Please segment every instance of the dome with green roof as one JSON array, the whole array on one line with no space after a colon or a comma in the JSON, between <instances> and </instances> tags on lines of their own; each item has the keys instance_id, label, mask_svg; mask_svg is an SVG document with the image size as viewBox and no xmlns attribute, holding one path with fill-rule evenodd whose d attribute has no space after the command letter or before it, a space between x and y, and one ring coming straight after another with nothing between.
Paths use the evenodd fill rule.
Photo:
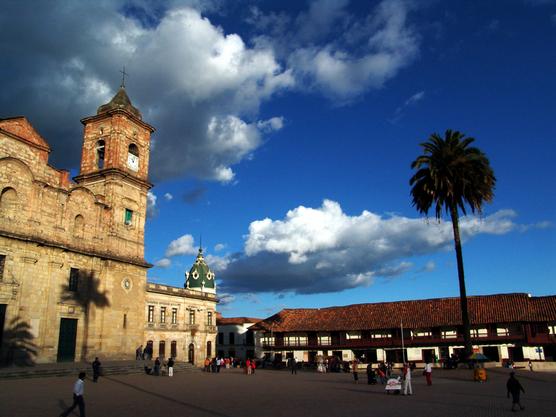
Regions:
<instances>
[{"instance_id":1,"label":"dome with green roof","mask_svg":"<svg viewBox=\"0 0 556 417\"><path fill-rule=\"evenodd\" d=\"M199 248L199 252L195 261L195 262L189 272L186 272L186 277L185 288L199 291L215 293L216 289L215 280L215 274L210 269L204 260L202 248Z\"/></svg>"}]
</instances>

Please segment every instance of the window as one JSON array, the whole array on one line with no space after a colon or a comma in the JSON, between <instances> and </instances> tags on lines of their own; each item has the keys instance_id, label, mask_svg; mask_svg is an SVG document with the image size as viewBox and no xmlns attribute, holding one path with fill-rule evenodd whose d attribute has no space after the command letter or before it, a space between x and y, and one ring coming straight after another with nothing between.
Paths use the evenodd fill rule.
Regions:
<instances>
[{"instance_id":1,"label":"window","mask_svg":"<svg viewBox=\"0 0 556 417\"><path fill-rule=\"evenodd\" d=\"M319 335L318 337L318 341L319 345L331 345L331 336L329 335Z\"/></svg>"},{"instance_id":2,"label":"window","mask_svg":"<svg viewBox=\"0 0 556 417\"><path fill-rule=\"evenodd\" d=\"M497 336L509 336L510 334L509 328L505 327L497 327Z\"/></svg>"},{"instance_id":3,"label":"window","mask_svg":"<svg viewBox=\"0 0 556 417\"><path fill-rule=\"evenodd\" d=\"M5 261L6 257L5 255L0 255L0 281L2 281L4 276Z\"/></svg>"},{"instance_id":4,"label":"window","mask_svg":"<svg viewBox=\"0 0 556 417\"><path fill-rule=\"evenodd\" d=\"M263 345L267 345L272 346L275 344L275 337L273 336L264 336L262 339L262 341ZM231 356L233 356L232 354Z\"/></svg>"},{"instance_id":5,"label":"window","mask_svg":"<svg viewBox=\"0 0 556 417\"><path fill-rule=\"evenodd\" d=\"M195 310L191 309L189 312L189 323L190 325L194 325L195 323Z\"/></svg>"},{"instance_id":6,"label":"window","mask_svg":"<svg viewBox=\"0 0 556 417\"><path fill-rule=\"evenodd\" d=\"M441 331L441 337L444 339L450 339L457 338L457 331L454 329L447 329Z\"/></svg>"},{"instance_id":7,"label":"window","mask_svg":"<svg viewBox=\"0 0 556 417\"><path fill-rule=\"evenodd\" d=\"M306 336L293 335L295 336L288 336L284 338L284 344L288 346L303 346L307 345L308 340Z\"/></svg>"},{"instance_id":8,"label":"window","mask_svg":"<svg viewBox=\"0 0 556 417\"><path fill-rule=\"evenodd\" d=\"M161 357L165 357L165 341L160 341L159 344L159 356Z\"/></svg>"},{"instance_id":9,"label":"window","mask_svg":"<svg viewBox=\"0 0 556 417\"><path fill-rule=\"evenodd\" d=\"M160 312L160 321L161 323L165 323L166 319L166 307L161 307Z\"/></svg>"},{"instance_id":10,"label":"window","mask_svg":"<svg viewBox=\"0 0 556 417\"><path fill-rule=\"evenodd\" d=\"M386 332L382 332L378 331L380 332L373 332L370 334L370 338L373 339L384 339L391 338L391 333Z\"/></svg>"},{"instance_id":11,"label":"window","mask_svg":"<svg viewBox=\"0 0 556 417\"><path fill-rule=\"evenodd\" d=\"M488 332L486 328L473 328L475 329L471 329L471 337L476 337L474 338L481 337L486 337L488 336Z\"/></svg>"},{"instance_id":12,"label":"window","mask_svg":"<svg viewBox=\"0 0 556 417\"><path fill-rule=\"evenodd\" d=\"M103 140L99 140L96 145L96 159L97 167L98 169L102 169L104 168L105 156L105 141Z\"/></svg>"},{"instance_id":13,"label":"window","mask_svg":"<svg viewBox=\"0 0 556 417\"><path fill-rule=\"evenodd\" d=\"M154 321L154 307L153 305L149 305L148 308L148 321L149 323L153 323Z\"/></svg>"},{"instance_id":14,"label":"window","mask_svg":"<svg viewBox=\"0 0 556 417\"><path fill-rule=\"evenodd\" d=\"M548 324L548 331L550 335L555 335L556 333L556 324Z\"/></svg>"},{"instance_id":15,"label":"window","mask_svg":"<svg viewBox=\"0 0 556 417\"><path fill-rule=\"evenodd\" d=\"M232 332L230 332L229 335L229 344L235 344L235 334Z\"/></svg>"},{"instance_id":16,"label":"window","mask_svg":"<svg viewBox=\"0 0 556 417\"><path fill-rule=\"evenodd\" d=\"M132 224L133 212L132 210L126 208L125 211L124 221L125 225L130 225Z\"/></svg>"},{"instance_id":17,"label":"window","mask_svg":"<svg viewBox=\"0 0 556 417\"><path fill-rule=\"evenodd\" d=\"M416 329L411 331L412 337L428 337L432 336L432 332L430 330L424 329Z\"/></svg>"},{"instance_id":18,"label":"window","mask_svg":"<svg viewBox=\"0 0 556 417\"><path fill-rule=\"evenodd\" d=\"M218 341L217 343L221 345L224 344L224 334L223 332L219 332L218 335Z\"/></svg>"},{"instance_id":19,"label":"window","mask_svg":"<svg viewBox=\"0 0 556 417\"><path fill-rule=\"evenodd\" d=\"M209 359L212 355L212 345L211 341L207 341L207 357L209 357Z\"/></svg>"},{"instance_id":20,"label":"window","mask_svg":"<svg viewBox=\"0 0 556 417\"><path fill-rule=\"evenodd\" d=\"M207 313L207 325L212 326L213 321L212 319L213 315L212 317L212 312L210 311L208 312Z\"/></svg>"},{"instance_id":21,"label":"window","mask_svg":"<svg viewBox=\"0 0 556 417\"><path fill-rule=\"evenodd\" d=\"M346 338L349 340L356 339L361 339L361 333L359 332L347 332L346 334Z\"/></svg>"},{"instance_id":22,"label":"window","mask_svg":"<svg viewBox=\"0 0 556 417\"><path fill-rule=\"evenodd\" d=\"M124 314L123 317L123 327L124 329L127 328L127 314Z\"/></svg>"},{"instance_id":23,"label":"window","mask_svg":"<svg viewBox=\"0 0 556 417\"><path fill-rule=\"evenodd\" d=\"M79 269L74 268L70 268L70 273L68 285L68 290L71 291L76 292L78 289L79 273Z\"/></svg>"},{"instance_id":24,"label":"window","mask_svg":"<svg viewBox=\"0 0 556 417\"><path fill-rule=\"evenodd\" d=\"M172 324L177 324L177 308L173 308L172 311Z\"/></svg>"}]
</instances>

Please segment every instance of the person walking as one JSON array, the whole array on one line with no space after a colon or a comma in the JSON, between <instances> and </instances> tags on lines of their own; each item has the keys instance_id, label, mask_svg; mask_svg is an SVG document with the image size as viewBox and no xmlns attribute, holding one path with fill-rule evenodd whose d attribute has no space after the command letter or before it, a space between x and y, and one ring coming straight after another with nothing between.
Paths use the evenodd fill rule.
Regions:
<instances>
[{"instance_id":1,"label":"person walking","mask_svg":"<svg viewBox=\"0 0 556 417\"><path fill-rule=\"evenodd\" d=\"M154 364L154 374L155 376L159 376L160 374L160 369L161 363L159 357L157 357Z\"/></svg>"},{"instance_id":2,"label":"person walking","mask_svg":"<svg viewBox=\"0 0 556 417\"><path fill-rule=\"evenodd\" d=\"M520 398L520 394L521 392L525 393L524 389L520 383L515 377L515 372L511 372L508 380L506 385L507 387L507 397L510 398L510 393L512 397L512 411L516 411L515 406L519 406L520 410L524 410L524 406L521 405Z\"/></svg>"},{"instance_id":3,"label":"person walking","mask_svg":"<svg viewBox=\"0 0 556 417\"><path fill-rule=\"evenodd\" d=\"M292 375L297 374L297 363L294 357L292 356L289 360L289 366L291 369L291 373Z\"/></svg>"},{"instance_id":4,"label":"person walking","mask_svg":"<svg viewBox=\"0 0 556 417\"><path fill-rule=\"evenodd\" d=\"M358 363L357 359L354 359L352 363L352 369L354 381L354 383L358 384Z\"/></svg>"},{"instance_id":5,"label":"person walking","mask_svg":"<svg viewBox=\"0 0 556 417\"><path fill-rule=\"evenodd\" d=\"M95 359L92 364L93 374L93 382L97 383L98 382L98 378L100 374L101 370L101 363L98 358L99 357L95 357Z\"/></svg>"},{"instance_id":6,"label":"person walking","mask_svg":"<svg viewBox=\"0 0 556 417\"><path fill-rule=\"evenodd\" d=\"M143 350L143 345L140 345L136 350L136 360L139 360L144 359Z\"/></svg>"},{"instance_id":7,"label":"person walking","mask_svg":"<svg viewBox=\"0 0 556 417\"><path fill-rule=\"evenodd\" d=\"M426 378L427 385L430 386L432 385L432 364L429 359L425 364L424 373L424 374Z\"/></svg>"},{"instance_id":8,"label":"person walking","mask_svg":"<svg viewBox=\"0 0 556 417\"><path fill-rule=\"evenodd\" d=\"M528 361L528 366L530 371L533 372L533 364L531 360Z\"/></svg>"},{"instance_id":9,"label":"person walking","mask_svg":"<svg viewBox=\"0 0 556 417\"><path fill-rule=\"evenodd\" d=\"M70 407L60 414L60 417L66 417L70 414L77 405L79 407L80 417L85 417L85 405L83 396L84 394L84 381L86 376L86 372L80 372L77 380L74 385L73 390L73 403Z\"/></svg>"},{"instance_id":10,"label":"person walking","mask_svg":"<svg viewBox=\"0 0 556 417\"><path fill-rule=\"evenodd\" d=\"M255 373L256 367L256 363L255 359L252 359L251 362L251 374L254 375Z\"/></svg>"},{"instance_id":11,"label":"person walking","mask_svg":"<svg viewBox=\"0 0 556 417\"><path fill-rule=\"evenodd\" d=\"M167 364L168 370L168 376L171 377L173 376L173 373L174 361L173 357L170 357Z\"/></svg>"},{"instance_id":12,"label":"person walking","mask_svg":"<svg viewBox=\"0 0 556 417\"><path fill-rule=\"evenodd\" d=\"M246 374L249 375L251 374L251 362L249 358L248 357L245 363L246 367Z\"/></svg>"},{"instance_id":13,"label":"person walking","mask_svg":"<svg viewBox=\"0 0 556 417\"><path fill-rule=\"evenodd\" d=\"M407 363L404 363L403 370L403 395L412 395L413 393L411 379L411 369Z\"/></svg>"}]
</instances>

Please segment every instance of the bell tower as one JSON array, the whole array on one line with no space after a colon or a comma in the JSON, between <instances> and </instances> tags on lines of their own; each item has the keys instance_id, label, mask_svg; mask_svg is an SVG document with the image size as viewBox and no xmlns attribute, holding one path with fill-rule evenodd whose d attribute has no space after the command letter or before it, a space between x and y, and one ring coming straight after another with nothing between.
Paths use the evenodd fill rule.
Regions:
<instances>
[{"instance_id":1,"label":"bell tower","mask_svg":"<svg viewBox=\"0 0 556 417\"><path fill-rule=\"evenodd\" d=\"M107 249L128 257L143 260L144 254L144 226L146 217L147 193L152 186L148 180L148 174L151 134L155 129L143 121L140 111L132 105L123 83L115 96L107 103L99 107L96 115L82 119L84 131L81 162L79 175L74 178L79 185L88 189L101 198L106 205L102 220L106 234L102 238Z\"/></svg>"}]
</instances>

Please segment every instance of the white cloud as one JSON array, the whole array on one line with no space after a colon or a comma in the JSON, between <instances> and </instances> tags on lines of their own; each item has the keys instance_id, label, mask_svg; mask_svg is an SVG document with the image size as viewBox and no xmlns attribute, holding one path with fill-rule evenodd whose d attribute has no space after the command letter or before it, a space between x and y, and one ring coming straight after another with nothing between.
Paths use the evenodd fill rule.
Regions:
<instances>
[{"instance_id":1,"label":"white cloud","mask_svg":"<svg viewBox=\"0 0 556 417\"><path fill-rule=\"evenodd\" d=\"M164 268L168 268L171 264L171 260L167 258L162 258L154 263L155 266L157 267Z\"/></svg>"},{"instance_id":2,"label":"white cloud","mask_svg":"<svg viewBox=\"0 0 556 417\"><path fill-rule=\"evenodd\" d=\"M167 193L164 194L164 199L167 201L171 201L173 199L173 195L172 194L167 192Z\"/></svg>"},{"instance_id":3,"label":"white cloud","mask_svg":"<svg viewBox=\"0 0 556 417\"><path fill-rule=\"evenodd\" d=\"M216 272L222 271L226 269L230 261L228 257L221 257L209 254L205 258L205 260L210 269Z\"/></svg>"},{"instance_id":4,"label":"white cloud","mask_svg":"<svg viewBox=\"0 0 556 417\"><path fill-rule=\"evenodd\" d=\"M147 209L146 214L147 218L150 218L155 216L158 212L157 205L156 206L157 201L157 197L153 192L149 191L147 194Z\"/></svg>"},{"instance_id":5,"label":"white cloud","mask_svg":"<svg viewBox=\"0 0 556 417\"><path fill-rule=\"evenodd\" d=\"M171 257L179 255L193 255L197 253L197 250L194 246L194 238L190 234L186 234L172 241L168 246L165 253L165 257Z\"/></svg>"},{"instance_id":6,"label":"white cloud","mask_svg":"<svg viewBox=\"0 0 556 417\"><path fill-rule=\"evenodd\" d=\"M217 252L218 252L226 248L227 245L222 243L218 243L214 246L214 250Z\"/></svg>"},{"instance_id":7,"label":"white cloud","mask_svg":"<svg viewBox=\"0 0 556 417\"><path fill-rule=\"evenodd\" d=\"M12 62L13 78L1 85L3 93L0 97L0 113L21 112L30 118L56 149L52 162L65 167L78 165L79 145L73 138L80 135L78 126L71 128L70 120L78 120L84 115L93 115L99 105L105 103L116 93L119 75L113 63L125 63L129 76L126 89L133 103L142 111L144 120L157 128L152 142L156 144L151 153L151 178L155 180L186 175L226 182L234 179L233 166L252 154L263 143L256 116L261 103L271 98L275 92L289 88L295 84L291 72L280 65L271 48L254 48L247 45L239 35L226 32L196 10L175 2L169 3L167 11L149 26L143 25L136 13L125 15L123 9L128 5L116 0L111 1L41 4L31 10L22 3L14 2L3 9L3 35L0 45L4 57ZM147 14L152 5L142 4ZM35 53L37 44L42 45L40 54ZM64 48L59 47L60 38L64 38ZM23 34L19 29L20 25L27 28ZM51 22L56 22L54 31ZM16 42L19 48L11 47Z\"/></svg>"},{"instance_id":8,"label":"white cloud","mask_svg":"<svg viewBox=\"0 0 556 417\"><path fill-rule=\"evenodd\" d=\"M288 62L296 78L305 80L312 86L335 100L348 100L369 90L382 87L386 81L392 78L415 58L418 52L419 38L412 28L407 24L408 7L406 1L382 1L364 20L351 17L353 23L345 28L338 26L343 32L343 42L337 40L326 44L301 46L289 56ZM305 84L298 80L299 85Z\"/></svg>"},{"instance_id":9,"label":"white cloud","mask_svg":"<svg viewBox=\"0 0 556 417\"><path fill-rule=\"evenodd\" d=\"M283 219L273 220L268 218L251 222L245 242L244 254L227 255L228 266L220 274L223 289L230 291L246 292L261 291L311 293L339 291L344 289L370 285L378 278L392 278L410 272L431 272L436 266L431 260L424 267L416 268L409 258L453 249L453 233L450 221L433 222L422 218L412 218L396 215L379 215L365 210L360 215L347 215L336 201L324 200L322 206L315 208L300 206L287 212ZM521 228L514 221L516 214L513 210L502 210L485 217L465 216L460 219L460 232L464 242L479 234L505 234Z\"/></svg>"}]
</instances>

